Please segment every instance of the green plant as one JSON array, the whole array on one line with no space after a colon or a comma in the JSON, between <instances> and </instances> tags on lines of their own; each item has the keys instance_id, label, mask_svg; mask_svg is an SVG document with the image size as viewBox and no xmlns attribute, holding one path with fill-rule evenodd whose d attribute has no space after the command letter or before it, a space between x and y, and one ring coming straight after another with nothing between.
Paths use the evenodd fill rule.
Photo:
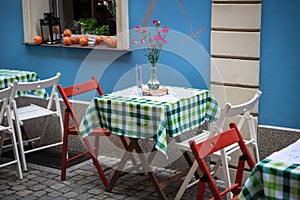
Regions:
<instances>
[{"instance_id":1,"label":"green plant","mask_svg":"<svg viewBox=\"0 0 300 200\"><path fill-rule=\"evenodd\" d=\"M95 34L98 35L110 35L109 29L109 25L103 25L103 26L95 28Z\"/></svg>"},{"instance_id":2,"label":"green plant","mask_svg":"<svg viewBox=\"0 0 300 200\"><path fill-rule=\"evenodd\" d=\"M79 21L82 27L84 32L94 31L98 24L98 22L96 18L84 18L86 19L80 18Z\"/></svg>"},{"instance_id":3,"label":"green plant","mask_svg":"<svg viewBox=\"0 0 300 200\"><path fill-rule=\"evenodd\" d=\"M87 19L80 18L79 21L82 27L84 32L88 32L92 31L97 35L110 35L109 29L109 25L98 26L98 22L96 18L85 18Z\"/></svg>"}]
</instances>

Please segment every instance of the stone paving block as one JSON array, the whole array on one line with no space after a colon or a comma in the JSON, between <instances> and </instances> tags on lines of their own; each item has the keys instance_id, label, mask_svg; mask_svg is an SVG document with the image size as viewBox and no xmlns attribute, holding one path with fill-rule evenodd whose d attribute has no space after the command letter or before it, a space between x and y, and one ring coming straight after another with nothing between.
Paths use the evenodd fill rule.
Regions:
<instances>
[{"instance_id":1,"label":"stone paving block","mask_svg":"<svg viewBox=\"0 0 300 200\"><path fill-rule=\"evenodd\" d=\"M34 192L30 190L23 190L21 191L16 192L17 195L24 197L32 194Z\"/></svg>"},{"instance_id":2,"label":"stone paving block","mask_svg":"<svg viewBox=\"0 0 300 200\"><path fill-rule=\"evenodd\" d=\"M141 199L146 200L158 200L159 198L147 174L142 175L134 173L129 173L119 178L111 192L106 192L101 180L94 166L91 161L87 161L78 165L71 167L71 173L67 172L67 181L60 181L60 170L55 170L36 165L30 164L28 171L24 175L23 180L19 180L14 173L7 173L11 170L16 170L12 168L0 168L0 174L1 178L0 183L0 199L8 200L11 199L44 199L81 200L91 200L96 199L105 200L109 199L118 200L122 199L130 200L134 199L135 200ZM177 173L178 171L161 168L153 168L159 179L165 179ZM180 186L181 182L174 183L163 189L169 199L173 199L177 191ZM197 188L197 184L187 190L183 196L183 200L195 199ZM110 180L114 170L110 170L106 175L108 180ZM118 159L112 159L111 163L120 160ZM105 158L106 160L110 160L110 158Z\"/></svg>"},{"instance_id":3,"label":"stone paving block","mask_svg":"<svg viewBox=\"0 0 300 200\"><path fill-rule=\"evenodd\" d=\"M6 195L12 194L16 192L13 190L8 189L6 190L1 191L1 194Z\"/></svg>"},{"instance_id":4,"label":"stone paving block","mask_svg":"<svg viewBox=\"0 0 300 200\"><path fill-rule=\"evenodd\" d=\"M21 185L18 185L14 186L10 189L17 191L21 191L26 189L28 187Z\"/></svg>"},{"instance_id":5,"label":"stone paving block","mask_svg":"<svg viewBox=\"0 0 300 200\"><path fill-rule=\"evenodd\" d=\"M60 192L54 191L52 192L47 194L48 196L53 197L58 197L62 196L62 193Z\"/></svg>"},{"instance_id":6,"label":"stone paving block","mask_svg":"<svg viewBox=\"0 0 300 200\"><path fill-rule=\"evenodd\" d=\"M68 199L73 198L79 195L78 193L74 191L71 191L67 193L62 196L68 198L70 198Z\"/></svg>"},{"instance_id":7,"label":"stone paving block","mask_svg":"<svg viewBox=\"0 0 300 200\"><path fill-rule=\"evenodd\" d=\"M38 198L44 196L42 195L46 195L46 192L44 191L37 191L32 194L33 196Z\"/></svg>"},{"instance_id":8,"label":"stone paving block","mask_svg":"<svg viewBox=\"0 0 300 200\"><path fill-rule=\"evenodd\" d=\"M42 184L37 184L39 185L34 185L30 187L30 190L37 191L39 191L47 187L48 186L46 186Z\"/></svg>"}]
</instances>

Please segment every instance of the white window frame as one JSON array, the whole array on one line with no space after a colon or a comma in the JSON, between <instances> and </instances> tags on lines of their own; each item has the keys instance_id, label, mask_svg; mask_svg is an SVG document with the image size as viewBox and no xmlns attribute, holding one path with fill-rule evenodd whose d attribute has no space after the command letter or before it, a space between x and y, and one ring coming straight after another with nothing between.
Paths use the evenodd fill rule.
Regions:
<instances>
[{"instance_id":1,"label":"white window frame","mask_svg":"<svg viewBox=\"0 0 300 200\"><path fill-rule=\"evenodd\" d=\"M44 18L44 13L49 12L49 0L22 0L23 21L24 39L24 44L33 44L33 38L37 35L41 35L40 27L40 23L39 19ZM128 10L128 0L116 0L117 32L117 50L129 50L129 33Z\"/></svg>"}]
</instances>

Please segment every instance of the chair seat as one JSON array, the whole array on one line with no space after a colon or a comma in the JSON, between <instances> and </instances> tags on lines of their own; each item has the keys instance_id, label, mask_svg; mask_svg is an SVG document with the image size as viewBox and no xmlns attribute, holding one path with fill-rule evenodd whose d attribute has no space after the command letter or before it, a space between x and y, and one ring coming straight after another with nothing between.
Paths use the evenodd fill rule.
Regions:
<instances>
[{"instance_id":1,"label":"chair seat","mask_svg":"<svg viewBox=\"0 0 300 200\"><path fill-rule=\"evenodd\" d=\"M192 151L189 144L190 141L193 140L198 144L198 143L202 142L207 139L210 133L210 131L203 131L203 132L188 139L181 142L175 143L175 146L179 149L183 150L184 151L188 151L192 152ZM229 150L232 152L235 151L239 149L237 144L234 144L230 146L226 148L225 147L226 151L230 151ZM219 151L215 152L213 153L215 154L211 154L211 157L216 157L214 158L219 159L221 155L221 152ZM226 156L229 161L231 160L231 158L230 156Z\"/></svg>"},{"instance_id":2,"label":"chair seat","mask_svg":"<svg viewBox=\"0 0 300 200\"><path fill-rule=\"evenodd\" d=\"M188 151L192 152L191 151L189 144L189 141L193 140L197 143L199 143L207 139L207 138L210 133L210 131L203 131L203 132L188 139L181 142L175 143L175 146L179 149L183 150L184 151ZM236 143L225 148L226 152L229 152L226 154L230 154L234 152L239 149L238 144ZM244 140L245 144L248 145L252 144L255 145L255 141L253 140ZM215 153L211 155L212 157L216 156L220 156L221 155L220 151L216 151L218 152L213 152ZM229 156L226 157L230 160L231 160L231 157Z\"/></svg>"},{"instance_id":3,"label":"chair seat","mask_svg":"<svg viewBox=\"0 0 300 200\"><path fill-rule=\"evenodd\" d=\"M30 119L37 118L50 115L56 115L57 113L56 111L52 111L39 106L34 104L31 104L31 105L18 108L17 110L19 118L19 120L23 121L26 120ZM12 118L15 119L14 115L13 114Z\"/></svg>"},{"instance_id":4,"label":"chair seat","mask_svg":"<svg viewBox=\"0 0 300 200\"><path fill-rule=\"evenodd\" d=\"M190 144L189 146L189 141L194 140L195 140L197 144L198 143L205 140L206 138L207 140L207 138L210 133L209 131L203 131L203 132L199 134L185 140L180 142L176 142L175 145L178 149L180 149L184 151L190 151L191 153Z\"/></svg>"}]
</instances>

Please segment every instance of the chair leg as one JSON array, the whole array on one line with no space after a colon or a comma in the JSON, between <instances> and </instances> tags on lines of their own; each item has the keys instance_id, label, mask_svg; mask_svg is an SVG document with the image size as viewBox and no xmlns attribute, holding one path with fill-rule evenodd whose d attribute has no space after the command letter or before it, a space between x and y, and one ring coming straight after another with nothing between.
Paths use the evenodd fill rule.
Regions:
<instances>
[{"instance_id":1,"label":"chair leg","mask_svg":"<svg viewBox=\"0 0 300 200\"><path fill-rule=\"evenodd\" d=\"M259 162L260 160L258 148L257 141L257 131L255 125L254 118L252 116L248 119L248 124L250 135L251 140L253 140L252 143L252 145L254 149L256 160L255 158L256 162Z\"/></svg>"},{"instance_id":2,"label":"chair leg","mask_svg":"<svg viewBox=\"0 0 300 200\"><path fill-rule=\"evenodd\" d=\"M258 152L258 147L257 143L254 143L253 147L255 152L256 157L255 155L256 158L257 159L255 159L257 163L260 162L259 151Z\"/></svg>"},{"instance_id":3,"label":"chair leg","mask_svg":"<svg viewBox=\"0 0 300 200\"><path fill-rule=\"evenodd\" d=\"M221 165L222 161L219 159L218 159L211 171L212 176L215 177L216 176L219 169Z\"/></svg>"},{"instance_id":4,"label":"chair leg","mask_svg":"<svg viewBox=\"0 0 300 200\"><path fill-rule=\"evenodd\" d=\"M23 167L23 170L26 171L28 170L27 167L25 155L23 142L21 130L20 125L18 120L16 120L16 124L17 134L19 144L20 150L21 159Z\"/></svg>"},{"instance_id":5,"label":"chair leg","mask_svg":"<svg viewBox=\"0 0 300 200\"><path fill-rule=\"evenodd\" d=\"M101 166L94 152L93 148L88 140L87 136L86 138L83 138L83 141L93 161L93 165L94 164L101 179L105 188L108 188L108 182L103 171Z\"/></svg>"},{"instance_id":6,"label":"chair leg","mask_svg":"<svg viewBox=\"0 0 300 200\"><path fill-rule=\"evenodd\" d=\"M59 94L55 93L55 98L54 100L57 112L57 116L59 121L60 127L61 141L63 141L64 130L64 126L62 116L62 112L60 106L58 95Z\"/></svg>"},{"instance_id":7,"label":"chair leg","mask_svg":"<svg viewBox=\"0 0 300 200\"><path fill-rule=\"evenodd\" d=\"M30 138L23 125L21 125L20 129L21 127L21 132L22 138L23 136L25 140L30 140ZM28 142L29 146L30 144L31 149L37 148L36 147L35 142L33 141Z\"/></svg>"},{"instance_id":8,"label":"chair leg","mask_svg":"<svg viewBox=\"0 0 300 200\"><path fill-rule=\"evenodd\" d=\"M62 153L62 157L61 172L61 180L64 181L66 180L66 175L67 161L67 157L68 141L68 135L65 131L63 138Z\"/></svg>"},{"instance_id":9,"label":"chair leg","mask_svg":"<svg viewBox=\"0 0 300 200\"><path fill-rule=\"evenodd\" d=\"M6 134L3 132L1 132L0 135L0 155L1 155L4 143L5 137Z\"/></svg>"},{"instance_id":10,"label":"chair leg","mask_svg":"<svg viewBox=\"0 0 300 200\"><path fill-rule=\"evenodd\" d=\"M230 175L229 166L227 158L227 155L224 149L220 150L221 152L221 160L222 164L223 174L225 185L226 188L229 188L231 185ZM231 199L231 194L229 193L226 194L227 199Z\"/></svg>"},{"instance_id":11,"label":"chair leg","mask_svg":"<svg viewBox=\"0 0 300 200\"><path fill-rule=\"evenodd\" d=\"M22 169L21 166L21 162L20 160L17 146L16 137L14 133L11 133L11 138L14 154L14 156L17 161L17 167L18 177L19 179L23 179Z\"/></svg>"},{"instance_id":12,"label":"chair leg","mask_svg":"<svg viewBox=\"0 0 300 200\"><path fill-rule=\"evenodd\" d=\"M39 146L41 146L43 141L44 136L47 126L50 116L47 117L42 130L39 142Z\"/></svg>"},{"instance_id":13,"label":"chair leg","mask_svg":"<svg viewBox=\"0 0 300 200\"><path fill-rule=\"evenodd\" d=\"M94 150L96 158L98 159L99 153L99 148L100 136L95 136L94 149L96 150Z\"/></svg>"},{"instance_id":14,"label":"chair leg","mask_svg":"<svg viewBox=\"0 0 300 200\"><path fill-rule=\"evenodd\" d=\"M205 186L206 185L205 182L200 181L198 185L197 200L204 200Z\"/></svg>"}]
</instances>

